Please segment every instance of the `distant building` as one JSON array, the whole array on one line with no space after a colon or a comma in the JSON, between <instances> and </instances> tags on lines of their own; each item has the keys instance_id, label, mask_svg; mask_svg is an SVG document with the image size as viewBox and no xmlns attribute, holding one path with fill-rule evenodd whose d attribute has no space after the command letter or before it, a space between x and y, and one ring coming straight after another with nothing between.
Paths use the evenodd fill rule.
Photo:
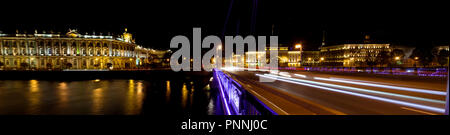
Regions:
<instances>
[{"instance_id":1,"label":"distant building","mask_svg":"<svg viewBox=\"0 0 450 135\"><path fill-rule=\"evenodd\" d=\"M389 53L393 50L392 49L389 44L374 44L365 43L361 44L341 44L337 45L323 46L320 51L320 65L325 66L342 66L346 67L361 66L365 66L365 62L370 61L375 61L376 58L379 53L384 51Z\"/></svg>"},{"instance_id":2,"label":"distant building","mask_svg":"<svg viewBox=\"0 0 450 135\"><path fill-rule=\"evenodd\" d=\"M288 51L288 67L300 67L301 65L302 57L301 59L302 51L301 49L297 51Z\"/></svg>"},{"instance_id":3,"label":"distant building","mask_svg":"<svg viewBox=\"0 0 450 135\"><path fill-rule=\"evenodd\" d=\"M449 50L449 45L445 45L443 46L438 46L434 47L434 50L438 53L442 50L450 51Z\"/></svg>"},{"instance_id":4,"label":"distant building","mask_svg":"<svg viewBox=\"0 0 450 135\"><path fill-rule=\"evenodd\" d=\"M163 61L161 55L167 52L144 48L136 44L131 34L126 31L122 35L118 37L98 35L82 35L71 29L67 34L63 35L59 34L41 34L36 32L33 34L0 34L0 69L7 70L32 69L124 69L137 68L150 63Z\"/></svg>"},{"instance_id":5,"label":"distant building","mask_svg":"<svg viewBox=\"0 0 450 135\"><path fill-rule=\"evenodd\" d=\"M301 65L301 59L302 49L300 48L296 50L289 50L289 47L275 47L277 48L271 47L266 47L265 52L259 52L255 51L245 52L245 58L241 56L239 55L233 55L233 61L234 65L238 64L242 64L244 61L247 68L250 65L258 67L265 67L268 62L269 64L270 60L270 51L273 50L278 50L278 58L277 56L278 62L278 66L281 67L300 67ZM260 61L257 59L262 57L265 56L266 58L266 63L264 63ZM249 59L251 60L245 59L247 58L251 56L251 55L255 55L255 59Z\"/></svg>"},{"instance_id":6,"label":"distant building","mask_svg":"<svg viewBox=\"0 0 450 135\"><path fill-rule=\"evenodd\" d=\"M415 47L406 46L402 45L392 45L392 50L400 50L402 52L401 56L390 56L394 58L395 62L394 61L394 66L399 67L413 67L417 64L417 60L413 58L408 57L412 55L415 48ZM397 59L398 58L400 59Z\"/></svg>"}]
</instances>

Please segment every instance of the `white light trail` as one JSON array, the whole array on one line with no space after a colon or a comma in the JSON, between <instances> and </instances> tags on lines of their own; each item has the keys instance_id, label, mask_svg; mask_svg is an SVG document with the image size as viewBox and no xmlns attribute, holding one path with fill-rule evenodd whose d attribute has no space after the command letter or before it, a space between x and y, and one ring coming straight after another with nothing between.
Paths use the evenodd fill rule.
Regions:
<instances>
[{"instance_id":1,"label":"white light trail","mask_svg":"<svg viewBox=\"0 0 450 135\"><path fill-rule=\"evenodd\" d=\"M335 79L331 79L318 77L314 77L314 79L319 80L329 81L345 83L352 84L368 86L377 87L392 89L407 91L422 93L424 93L436 95L446 95L446 92L437 91L431 90L420 89L412 88L403 87L393 86L377 84L370 83L358 82L345 80Z\"/></svg>"},{"instance_id":2,"label":"white light trail","mask_svg":"<svg viewBox=\"0 0 450 135\"><path fill-rule=\"evenodd\" d=\"M401 101L385 98L379 97L363 94L346 91L337 89L320 86L315 85L311 84L304 83L283 79L279 76L277 77L273 77L269 75L264 75L256 74L257 76L274 79L277 80L292 83L307 86L317 88L331 91L345 94L362 97L371 99L376 100L392 103L421 109L435 112L444 113L445 111L445 109L434 107L423 105L412 103Z\"/></svg>"},{"instance_id":3,"label":"white light trail","mask_svg":"<svg viewBox=\"0 0 450 135\"><path fill-rule=\"evenodd\" d=\"M314 84L319 85L330 87L345 89L349 89L351 90L364 92L378 94L392 96L398 97L411 99L430 102L444 104L446 103L443 101L431 99L424 98L411 96L404 95L392 93L384 92L373 90L364 89L360 88L345 86L332 84L319 82L306 80L300 79L290 78L286 78L284 77L271 75L267 74L267 76L278 77L285 79L293 80L294 81L298 81L306 83Z\"/></svg>"},{"instance_id":4,"label":"white light trail","mask_svg":"<svg viewBox=\"0 0 450 135\"><path fill-rule=\"evenodd\" d=\"M216 74L216 76L219 80L218 81L220 92L222 96L222 100L223 99L225 103L224 102L226 109L226 113L227 111L228 115L231 115L231 113L228 106L228 102L225 97L223 89L221 82L221 78Z\"/></svg>"},{"instance_id":5,"label":"white light trail","mask_svg":"<svg viewBox=\"0 0 450 135\"><path fill-rule=\"evenodd\" d=\"M294 74L294 75L299 77L306 78L306 75L296 74Z\"/></svg>"}]
</instances>

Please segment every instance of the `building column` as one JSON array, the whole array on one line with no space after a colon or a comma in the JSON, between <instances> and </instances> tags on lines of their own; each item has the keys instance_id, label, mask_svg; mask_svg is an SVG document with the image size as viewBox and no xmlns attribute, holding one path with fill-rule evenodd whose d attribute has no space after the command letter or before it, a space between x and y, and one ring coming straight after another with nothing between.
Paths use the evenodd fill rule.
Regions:
<instances>
[{"instance_id":1,"label":"building column","mask_svg":"<svg viewBox=\"0 0 450 135\"><path fill-rule=\"evenodd\" d=\"M448 78L447 81L447 91L446 100L445 115L449 115L449 84L450 72L448 70L450 70L449 64L447 69L447 75L448 73L447 78Z\"/></svg>"}]
</instances>

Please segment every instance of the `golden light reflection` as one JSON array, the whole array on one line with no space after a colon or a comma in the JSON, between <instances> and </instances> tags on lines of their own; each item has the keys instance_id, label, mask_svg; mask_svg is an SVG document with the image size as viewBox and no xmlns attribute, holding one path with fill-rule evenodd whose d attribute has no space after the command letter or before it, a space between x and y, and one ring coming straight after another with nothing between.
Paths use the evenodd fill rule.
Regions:
<instances>
[{"instance_id":1,"label":"golden light reflection","mask_svg":"<svg viewBox=\"0 0 450 135\"><path fill-rule=\"evenodd\" d=\"M33 92L38 92L39 91L38 84L39 82L36 80L30 80L30 91Z\"/></svg>"},{"instance_id":2,"label":"golden light reflection","mask_svg":"<svg viewBox=\"0 0 450 135\"><path fill-rule=\"evenodd\" d=\"M206 86L205 86L204 90L209 91L211 90L209 89L211 89L209 84ZM210 92L206 92L207 97L210 97Z\"/></svg>"},{"instance_id":3,"label":"golden light reflection","mask_svg":"<svg viewBox=\"0 0 450 135\"><path fill-rule=\"evenodd\" d=\"M58 92L59 100L60 108L66 108L68 100L68 90L67 83L65 82L61 82L60 84L59 82L58 88Z\"/></svg>"},{"instance_id":4,"label":"golden light reflection","mask_svg":"<svg viewBox=\"0 0 450 135\"><path fill-rule=\"evenodd\" d=\"M102 88L98 88L93 90L93 107L92 111L93 109L93 114L102 114L103 102L103 90Z\"/></svg>"},{"instance_id":5,"label":"golden light reflection","mask_svg":"<svg viewBox=\"0 0 450 135\"><path fill-rule=\"evenodd\" d=\"M169 102L170 100L171 89L170 85L170 81L166 81L166 102Z\"/></svg>"},{"instance_id":6,"label":"golden light reflection","mask_svg":"<svg viewBox=\"0 0 450 135\"><path fill-rule=\"evenodd\" d=\"M129 82L129 91L134 91L134 80L130 79Z\"/></svg>"},{"instance_id":7,"label":"golden light reflection","mask_svg":"<svg viewBox=\"0 0 450 135\"><path fill-rule=\"evenodd\" d=\"M125 106L126 109L125 112L128 115L132 115L139 114L141 111L143 103L144 95L144 91L143 93L144 88L143 83L139 81L138 80L136 84L135 81L130 79L129 82L128 88L127 99Z\"/></svg>"},{"instance_id":8,"label":"golden light reflection","mask_svg":"<svg viewBox=\"0 0 450 135\"><path fill-rule=\"evenodd\" d=\"M188 94L187 96L188 92L187 86L184 82L183 84L182 91L182 103L181 103L183 108L187 107L186 106L187 100L188 96L187 98Z\"/></svg>"},{"instance_id":9,"label":"golden light reflection","mask_svg":"<svg viewBox=\"0 0 450 135\"><path fill-rule=\"evenodd\" d=\"M41 93L38 91L40 91L39 86L39 82L36 80L30 80L29 84L30 88L29 87L30 91L28 94L29 106L30 111L29 109L28 113L29 112L32 114L39 112L41 102L40 97L41 99Z\"/></svg>"}]
</instances>

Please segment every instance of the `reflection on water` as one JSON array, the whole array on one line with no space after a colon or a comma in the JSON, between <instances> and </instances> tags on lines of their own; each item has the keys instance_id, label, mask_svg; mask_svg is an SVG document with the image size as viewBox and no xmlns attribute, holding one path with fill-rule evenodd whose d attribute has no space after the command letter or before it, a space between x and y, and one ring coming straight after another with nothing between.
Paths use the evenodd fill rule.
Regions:
<instances>
[{"instance_id":1,"label":"reflection on water","mask_svg":"<svg viewBox=\"0 0 450 135\"><path fill-rule=\"evenodd\" d=\"M59 83L58 89L57 87L58 93L57 91L59 100L58 102L59 104L58 108L66 109L65 108L67 107L68 97L68 91L67 84L66 82L63 82Z\"/></svg>"},{"instance_id":2,"label":"reflection on water","mask_svg":"<svg viewBox=\"0 0 450 135\"><path fill-rule=\"evenodd\" d=\"M186 84L184 82L182 89L182 99L181 103L184 109L185 108L186 108L187 101L188 95L187 97L188 92Z\"/></svg>"},{"instance_id":3,"label":"reflection on water","mask_svg":"<svg viewBox=\"0 0 450 135\"><path fill-rule=\"evenodd\" d=\"M154 80L150 81L142 80L98 80L72 81L60 81L30 80L26 81L20 80L0 80L0 114L77 114L86 115L93 114L97 115L108 114L122 114L126 115L147 114L213 114L209 112L210 106L208 106L210 100L208 84L200 81L174 80Z\"/></svg>"},{"instance_id":4,"label":"reflection on water","mask_svg":"<svg viewBox=\"0 0 450 135\"><path fill-rule=\"evenodd\" d=\"M170 81L166 81L166 102L169 102L170 100L171 89L170 86Z\"/></svg>"},{"instance_id":5,"label":"reflection on water","mask_svg":"<svg viewBox=\"0 0 450 135\"><path fill-rule=\"evenodd\" d=\"M29 106L29 112L34 112L39 109L40 103L41 93L39 91L39 82L36 80L30 80L29 87L30 90L28 94Z\"/></svg>"}]
</instances>

